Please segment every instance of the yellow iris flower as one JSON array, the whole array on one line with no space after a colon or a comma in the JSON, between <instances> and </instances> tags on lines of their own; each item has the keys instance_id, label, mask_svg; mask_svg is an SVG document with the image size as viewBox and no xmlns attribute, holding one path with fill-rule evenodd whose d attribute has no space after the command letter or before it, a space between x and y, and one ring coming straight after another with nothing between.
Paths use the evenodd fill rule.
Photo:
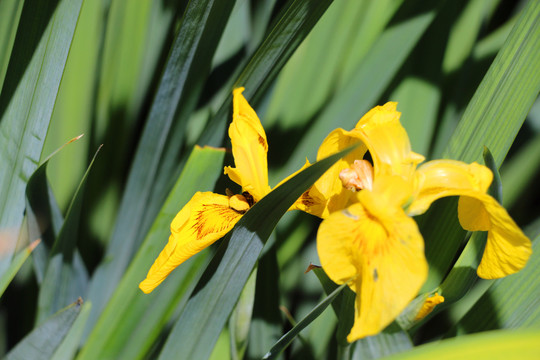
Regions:
<instances>
[{"instance_id":1,"label":"yellow iris flower","mask_svg":"<svg viewBox=\"0 0 540 360\"><path fill-rule=\"evenodd\" d=\"M265 132L256 113L248 103L242 94L243 88L233 90L233 120L229 128L229 134L232 145L232 151L236 168L225 167L224 171L230 179L241 186L243 190L242 195L222 195L209 192L197 192L175 217L171 224L171 234L168 242L150 269L145 280L139 284L139 288L145 293L150 293L169 275L171 271L192 256L209 246L229 232L249 208L271 191L268 181L267 156L268 145Z\"/></svg>"},{"instance_id":2,"label":"yellow iris flower","mask_svg":"<svg viewBox=\"0 0 540 360\"><path fill-rule=\"evenodd\" d=\"M423 239L412 216L424 213L435 199L447 196L459 196L458 217L463 228L472 231L488 231L488 240L478 272L479 277L491 279L502 277L516 272L524 267L531 253L531 243L500 204L486 193L493 176L489 169L476 163L468 164L452 160L430 161L418 167L425 157L412 152L408 135L399 122L400 113L396 109L397 103L390 102L369 111L350 132L340 129L333 131L322 143L318 155L339 151L359 140L364 144L328 171L302 197L297 207L325 219L320 225L317 238L317 247L322 267L333 281L339 284L347 283L351 289L357 293L355 321L348 337L349 341L376 334L392 322L416 295L427 277L428 266L424 254ZM374 164L362 158L368 149Z\"/></svg>"}]
</instances>

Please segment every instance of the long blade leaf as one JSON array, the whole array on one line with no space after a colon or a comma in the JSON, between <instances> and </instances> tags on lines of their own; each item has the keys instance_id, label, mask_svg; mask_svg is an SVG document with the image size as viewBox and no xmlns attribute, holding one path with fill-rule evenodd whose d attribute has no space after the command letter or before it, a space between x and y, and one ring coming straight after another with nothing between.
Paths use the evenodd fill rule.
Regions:
<instances>
[{"instance_id":1,"label":"long blade leaf","mask_svg":"<svg viewBox=\"0 0 540 360\"><path fill-rule=\"evenodd\" d=\"M80 313L83 300L79 298L75 303L60 311L51 317L40 326L36 328L15 346L6 356L6 360L25 360L29 359L42 360L47 360L51 358L62 342Z\"/></svg>"},{"instance_id":2,"label":"long blade leaf","mask_svg":"<svg viewBox=\"0 0 540 360\"><path fill-rule=\"evenodd\" d=\"M0 98L0 232L6 232L2 240L6 242L0 257L0 274L4 273L9 265L18 237L24 214L25 198L24 193L26 184L30 176L37 167L64 68L81 6L82 0L45 1L29 0L24 3L18 30Z\"/></svg>"},{"instance_id":3,"label":"long blade leaf","mask_svg":"<svg viewBox=\"0 0 540 360\"><path fill-rule=\"evenodd\" d=\"M109 259L98 268L91 281L88 297L93 303L92 313L89 320L89 328L94 324L117 285L135 251L138 247L148 229L141 229L140 224L145 223L145 217L153 218L156 214L147 212L151 194L156 175L173 122L181 114L181 120L191 112L195 105L205 77L200 75L209 72L210 62L226 22L227 16L235 1L192 0L188 5L184 15L156 95L140 142L133 162L114 230L105 256ZM174 146L177 152L181 145L181 141L172 141L168 146Z\"/></svg>"},{"instance_id":4,"label":"long blade leaf","mask_svg":"<svg viewBox=\"0 0 540 360\"><path fill-rule=\"evenodd\" d=\"M352 149L347 149L310 166L274 190L251 208L236 225L223 242L197 285L180 318L174 327L160 355L160 359L168 359L181 352L185 358L196 359L205 359L210 356L211 350L237 301L266 241L281 217L299 196L336 161Z\"/></svg>"}]
</instances>

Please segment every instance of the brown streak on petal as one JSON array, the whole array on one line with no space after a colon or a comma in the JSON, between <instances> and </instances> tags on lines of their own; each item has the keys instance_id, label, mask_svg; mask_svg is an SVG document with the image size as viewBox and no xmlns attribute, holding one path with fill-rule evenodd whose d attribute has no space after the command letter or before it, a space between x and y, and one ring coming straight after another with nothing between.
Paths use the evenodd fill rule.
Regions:
<instances>
[{"instance_id":1,"label":"brown streak on petal","mask_svg":"<svg viewBox=\"0 0 540 360\"><path fill-rule=\"evenodd\" d=\"M227 228L229 223L236 217L237 212L229 208L228 206L212 204L213 205L202 205L202 209L198 211L195 217L196 221L194 227L193 227L197 234L196 236L198 241L209 234L214 233L220 232ZM224 220L220 222L220 227L212 227L208 226L208 221L205 220L211 216L215 216L220 217Z\"/></svg>"},{"instance_id":2,"label":"brown streak on petal","mask_svg":"<svg viewBox=\"0 0 540 360\"><path fill-rule=\"evenodd\" d=\"M264 138L260 135L259 134L258 140L259 144L266 150L264 151L268 151L267 143Z\"/></svg>"},{"instance_id":3,"label":"brown streak on petal","mask_svg":"<svg viewBox=\"0 0 540 360\"><path fill-rule=\"evenodd\" d=\"M309 194L309 189L301 195L300 199L299 199L302 204L306 206L311 206L315 205L315 201L314 200Z\"/></svg>"}]
</instances>

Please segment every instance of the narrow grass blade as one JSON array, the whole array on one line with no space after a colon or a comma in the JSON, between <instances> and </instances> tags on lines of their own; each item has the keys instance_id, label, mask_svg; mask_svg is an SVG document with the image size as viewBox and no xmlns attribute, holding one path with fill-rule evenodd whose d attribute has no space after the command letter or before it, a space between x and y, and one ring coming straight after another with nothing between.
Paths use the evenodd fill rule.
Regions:
<instances>
[{"instance_id":1,"label":"narrow grass blade","mask_svg":"<svg viewBox=\"0 0 540 360\"><path fill-rule=\"evenodd\" d=\"M347 83L336 92L331 100L313 122L296 146L293 153L288 159L279 176L281 177L293 171L304 162L305 157L314 158L318 147L328 133L338 127L348 129L352 128L362 115L370 109L381 96L414 47L435 17L441 5L439 3L430 5L419 10L419 2L406 3L398 11L386 30L379 36L372 47L356 70L349 78Z\"/></svg>"},{"instance_id":2,"label":"narrow grass blade","mask_svg":"<svg viewBox=\"0 0 540 360\"><path fill-rule=\"evenodd\" d=\"M471 236L455 264L440 286L441 292L445 299L445 303L435 309L437 311L462 298L476 282L478 279L476 272L481 260L484 250L487 238L487 234L481 232L477 232Z\"/></svg>"},{"instance_id":3,"label":"narrow grass blade","mask_svg":"<svg viewBox=\"0 0 540 360\"><path fill-rule=\"evenodd\" d=\"M48 165L47 174L53 192L61 210L65 213L76 189L87 167L88 162L96 148L91 144L93 136L93 123L96 88L96 79L98 71L98 56L101 44L101 34L103 25L102 1L84 1L81 8L79 18L62 78L42 153L42 162L44 157L54 151L66 139L82 133L87 134L85 145L79 145L56 155L54 160ZM113 144L107 142L106 148L112 148ZM92 172L96 174L96 167Z\"/></svg>"},{"instance_id":4,"label":"narrow grass blade","mask_svg":"<svg viewBox=\"0 0 540 360\"><path fill-rule=\"evenodd\" d=\"M47 170L49 162L47 160L34 172L27 183L26 194L27 201L26 206L28 235L30 242L41 238L42 244L32 253L33 265L37 282L41 285L49 259L49 252L57 238L64 221L63 217L53 194L47 180Z\"/></svg>"},{"instance_id":5,"label":"narrow grass blade","mask_svg":"<svg viewBox=\"0 0 540 360\"><path fill-rule=\"evenodd\" d=\"M536 59L540 58L540 2L532 0L527 2L505 44L497 56L469 104L443 155L452 158L468 162L480 160L483 146L489 147L496 162L500 164L506 155L515 137L532 105L536 99L540 90L540 64Z\"/></svg>"},{"instance_id":6,"label":"narrow grass blade","mask_svg":"<svg viewBox=\"0 0 540 360\"><path fill-rule=\"evenodd\" d=\"M502 165L501 170L502 181L505 186L503 203L505 207L512 206L516 201L523 191L531 182L540 169L540 157L536 155L540 154L540 134L537 135L521 148L515 155Z\"/></svg>"},{"instance_id":7,"label":"narrow grass blade","mask_svg":"<svg viewBox=\"0 0 540 360\"><path fill-rule=\"evenodd\" d=\"M83 177L68 209L66 217L56 240L51 249L48 262L39 294L38 301L38 312L36 318L36 323L40 323L49 316L73 301L75 299L85 294L88 281L88 273L80 256L76 250L81 212L85 186L90 171L99 151L99 148L87 169Z\"/></svg>"},{"instance_id":8,"label":"narrow grass blade","mask_svg":"<svg viewBox=\"0 0 540 360\"><path fill-rule=\"evenodd\" d=\"M256 107L285 64L316 23L326 10L333 0L322 0L315 2L308 0L291 0L279 14L267 36L244 68L235 82L234 87L245 87L244 95L252 106ZM197 143L217 146L221 146L225 135L226 127L232 104L232 95L229 93L216 115L212 118L207 127L208 131L204 131Z\"/></svg>"},{"instance_id":9,"label":"narrow grass blade","mask_svg":"<svg viewBox=\"0 0 540 360\"><path fill-rule=\"evenodd\" d=\"M32 252L35 248L35 247L39 245L40 241L39 239L33 242L27 247L14 256L13 260L7 270L0 278L0 298L9 284L13 279L18 271Z\"/></svg>"},{"instance_id":10,"label":"narrow grass blade","mask_svg":"<svg viewBox=\"0 0 540 360\"><path fill-rule=\"evenodd\" d=\"M171 156L175 157L181 146L181 137L166 142L171 135L171 128L175 119L180 120L179 124L183 123L184 118L194 107L209 68L211 59L234 1L206 0L202 1L192 0L188 5L183 17L177 37L173 45L144 130L133 161L114 229L105 257L109 259L98 268L92 279L88 296L93 302L92 314L89 320L89 328L94 324L114 290L148 228L141 228L141 224L147 222L146 217L151 221L156 214L148 211L149 203L153 204L151 196L156 179L156 173L164 155L166 143L173 148ZM162 194L154 194L159 206L169 188L164 188ZM171 172L160 176L172 176Z\"/></svg>"},{"instance_id":11,"label":"narrow grass blade","mask_svg":"<svg viewBox=\"0 0 540 360\"><path fill-rule=\"evenodd\" d=\"M202 271L210 254L206 252L201 253L178 268L151 294L143 294L138 287L139 282L143 280L147 272L165 244L170 234L170 224L175 215L196 191L213 191L222 172L225 155L224 149L196 147L187 162L182 173L155 220L144 241L106 306L98 321L92 328L84 347L77 359L116 358L136 359L144 357L155 344L165 325L177 310L182 308Z\"/></svg>"},{"instance_id":12,"label":"narrow grass blade","mask_svg":"<svg viewBox=\"0 0 540 360\"><path fill-rule=\"evenodd\" d=\"M375 359L412 348L413 344L408 334L395 322L391 324L379 334L358 340L352 344L348 343L347 338L354 322L355 312L355 302L356 294L348 288L344 288L332 303L332 306L338 318L338 323L336 336L339 348L338 352L345 354L350 351L351 359ZM314 271L324 288L326 293L329 294L339 287L330 280L324 272L322 268L315 268Z\"/></svg>"},{"instance_id":13,"label":"narrow grass blade","mask_svg":"<svg viewBox=\"0 0 540 360\"><path fill-rule=\"evenodd\" d=\"M416 347L410 351L385 358L387 360L404 360L408 359L421 360L430 360L434 358L441 360L464 359L533 359L537 358L540 351L540 342L537 341L540 336L540 330L536 329L521 329L512 331L504 330L492 331L479 334L459 337L428 344Z\"/></svg>"},{"instance_id":14,"label":"narrow grass blade","mask_svg":"<svg viewBox=\"0 0 540 360\"><path fill-rule=\"evenodd\" d=\"M9 61L21 13L24 1L16 0L5 0L0 2L0 90L1 90Z\"/></svg>"},{"instance_id":15,"label":"narrow grass blade","mask_svg":"<svg viewBox=\"0 0 540 360\"><path fill-rule=\"evenodd\" d=\"M294 339L299 333L322 313L332 302L337 296L346 286L346 284L342 284L342 285L338 287L322 301L305 317L300 321L275 344L263 358L264 359L275 359Z\"/></svg>"},{"instance_id":16,"label":"narrow grass blade","mask_svg":"<svg viewBox=\"0 0 540 360\"><path fill-rule=\"evenodd\" d=\"M91 306L91 302L85 302L77 318L73 323L72 327L71 327L61 343L50 358L52 360L70 360L74 359L77 352L79 348L80 340L83 334L84 328L90 314Z\"/></svg>"},{"instance_id":17,"label":"narrow grass blade","mask_svg":"<svg viewBox=\"0 0 540 360\"><path fill-rule=\"evenodd\" d=\"M29 359L42 360L47 360L51 358L66 336L79 314L83 305L80 297L75 303L60 311L51 317L40 326L36 328L16 345L6 356L6 360L25 360Z\"/></svg>"},{"instance_id":18,"label":"narrow grass blade","mask_svg":"<svg viewBox=\"0 0 540 360\"><path fill-rule=\"evenodd\" d=\"M196 359L206 359L210 356L211 350L237 301L250 273L253 269L265 243L279 220L287 210L302 193L336 161L352 149L347 149L314 164L296 175L275 189L252 207L242 218L222 242L217 252L199 281L179 319L174 326L160 355L160 359L167 359L175 356L181 352L185 358Z\"/></svg>"},{"instance_id":19,"label":"narrow grass blade","mask_svg":"<svg viewBox=\"0 0 540 360\"><path fill-rule=\"evenodd\" d=\"M351 38L365 36L367 16L363 10L367 6L365 0L350 2L333 2L292 56L280 73L276 82L265 119L265 127L274 126L276 121L280 129L285 130L306 125L309 120L325 103L337 86L338 76L345 60L352 53L356 54L359 49L351 46ZM388 5L387 1L380 1L373 3L381 6ZM371 26L377 27L375 23L381 18L372 18Z\"/></svg>"},{"instance_id":20,"label":"narrow grass blade","mask_svg":"<svg viewBox=\"0 0 540 360\"><path fill-rule=\"evenodd\" d=\"M488 191L490 195L496 199L501 205L503 201L503 191L501 177L499 171L499 167L495 161L491 152L488 147L484 146L483 157L485 165L490 169L493 175L493 179Z\"/></svg>"},{"instance_id":21,"label":"narrow grass blade","mask_svg":"<svg viewBox=\"0 0 540 360\"><path fill-rule=\"evenodd\" d=\"M353 291L347 288L340 293L332 303L332 306L338 319L338 324L336 334L337 341L339 346L346 346L349 344L346 339L351 329L354 322L355 308L354 306L356 295ZM313 270L323 287L326 294L330 295L334 290L338 288L337 284L330 280L322 268L315 268Z\"/></svg>"},{"instance_id":22,"label":"narrow grass blade","mask_svg":"<svg viewBox=\"0 0 540 360\"><path fill-rule=\"evenodd\" d=\"M228 325L230 336L231 360L239 360L243 359L247 346L248 337L252 318L255 296L255 290L257 275L257 269L255 269L250 276L229 319Z\"/></svg>"},{"instance_id":23,"label":"narrow grass blade","mask_svg":"<svg viewBox=\"0 0 540 360\"><path fill-rule=\"evenodd\" d=\"M279 310L280 302L280 290L279 283L280 273L277 261L275 245L268 248L261 256L258 262L255 297L252 319L250 327L247 353L245 357L250 360L261 359L268 350L279 338L282 332L282 318Z\"/></svg>"},{"instance_id":24,"label":"narrow grass blade","mask_svg":"<svg viewBox=\"0 0 540 360\"><path fill-rule=\"evenodd\" d=\"M42 283L45 271L49 258L49 252L57 238L64 222L64 219L55 198L49 185L47 174L50 159L58 154L67 145L80 139L83 135L79 135L52 152L34 172L28 180L26 190L26 210L28 235L30 242L40 238L43 244L33 252L33 264L38 284Z\"/></svg>"},{"instance_id":25,"label":"narrow grass blade","mask_svg":"<svg viewBox=\"0 0 540 360\"><path fill-rule=\"evenodd\" d=\"M10 263L24 215L25 198L24 193L26 184L30 176L37 167L43 144L55 102L56 97L81 6L82 0L45 1L27 0L24 4L18 30L0 97L0 232L6 232L4 248L0 261L0 274L4 274Z\"/></svg>"}]
</instances>

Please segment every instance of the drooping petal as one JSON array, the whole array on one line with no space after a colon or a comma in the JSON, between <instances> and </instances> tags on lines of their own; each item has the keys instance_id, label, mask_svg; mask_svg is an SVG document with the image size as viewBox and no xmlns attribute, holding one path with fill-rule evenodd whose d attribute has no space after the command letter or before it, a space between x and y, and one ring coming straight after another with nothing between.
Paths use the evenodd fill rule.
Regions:
<instances>
[{"instance_id":1,"label":"drooping petal","mask_svg":"<svg viewBox=\"0 0 540 360\"><path fill-rule=\"evenodd\" d=\"M332 212L343 209L348 205L351 198L355 199L353 192L344 188L339 176L341 171L352 166L355 160L362 159L367 149L363 144L361 144L337 162L319 178L309 190L305 192L296 204L298 209L319 217L325 218ZM359 142L358 136L354 133L338 128L330 133L325 139L318 150L317 160L323 159L347 148Z\"/></svg>"},{"instance_id":2,"label":"drooping petal","mask_svg":"<svg viewBox=\"0 0 540 360\"><path fill-rule=\"evenodd\" d=\"M230 208L229 203L229 197L208 192L197 192L192 198L176 216L171 223L171 234L168 242L150 269L145 280L138 285L144 293L150 293L178 266L189 258L207 247L225 235L238 221L242 217L241 213Z\"/></svg>"},{"instance_id":3,"label":"drooping petal","mask_svg":"<svg viewBox=\"0 0 540 360\"><path fill-rule=\"evenodd\" d=\"M352 132L356 132L369 149L374 163L375 177L380 174L397 175L407 178L411 177L417 165L425 159L422 155L412 152L409 137L399 120L401 113L396 110L397 106L397 102L387 102L385 105L376 107L371 110L359 120L355 128Z\"/></svg>"},{"instance_id":4,"label":"drooping petal","mask_svg":"<svg viewBox=\"0 0 540 360\"><path fill-rule=\"evenodd\" d=\"M425 212L432 202L442 197L453 196L460 196L458 208L458 215L462 228L471 231L488 231L488 237L484 254L477 272L480 277L488 279L500 278L518 271L524 267L531 253L531 243L501 205L493 198L486 193L492 179L492 174L489 169L476 163L466 164L462 162L450 160L442 160L438 161L431 161L420 166L417 171L415 197L408 209L409 215L415 215Z\"/></svg>"},{"instance_id":5,"label":"drooping petal","mask_svg":"<svg viewBox=\"0 0 540 360\"><path fill-rule=\"evenodd\" d=\"M347 340L351 342L363 337L373 335L379 332L392 322L415 296L427 277L427 264L424 254L423 240L414 221L403 212L401 208L388 206L380 203L379 198L369 191L362 191L359 197L360 203L354 204L342 211L334 212L320 224L317 240L318 253L323 268L330 278L338 284L347 282L353 291L357 292L355 322Z\"/></svg>"},{"instance_id":6,"label":"drooping petal","mask_svg":"<svg viewBox=\"0 0 540 360\"><path fill-rule=\"evenodd\" d=\"M488 231L488 236L483 256L477 271L479 277L486 279L497 279L515 273L524 268L532 252L531 242L525 235L501 205L495 199L488 195L479 193L469 193L469 197L461 196L458 207L459 220L463 228L470 231L481 230Z\"/></svg>"},{"instance_id":7,"label":"drooping petal","mask_svg":"<svg viewBox=\"0 0 540 360\"><path fill-rule=\"evenodd\" d=\"M232 145L232 151L236 168L225 167L225 172L231 180L242 186L243 190L249 192L257 202L271 190L268 184L267 155L268 147L266 135L264 130L257 115L242 94L243 88L238 88L233 91L233 120L229 128L229 135Z\"/></svg>"},{"instance_id":8,"label":"drooping petal","mask_svg":"<svg viewBox=\"0 0 540 360\"><path fill-rule=\"evenodd\" d=\"M419 166L415 174L415 189L414 200L409 206L407 211L409 215L418 215L424 213L435 200L443 197L460 195L462 191L467 191L472 190L481 193L486 193L488 188L491 183L493 176L491 172L488 168L477 163L467 164L459 161L451 160L433 160Z\"/></svg>"}]
</instances>

